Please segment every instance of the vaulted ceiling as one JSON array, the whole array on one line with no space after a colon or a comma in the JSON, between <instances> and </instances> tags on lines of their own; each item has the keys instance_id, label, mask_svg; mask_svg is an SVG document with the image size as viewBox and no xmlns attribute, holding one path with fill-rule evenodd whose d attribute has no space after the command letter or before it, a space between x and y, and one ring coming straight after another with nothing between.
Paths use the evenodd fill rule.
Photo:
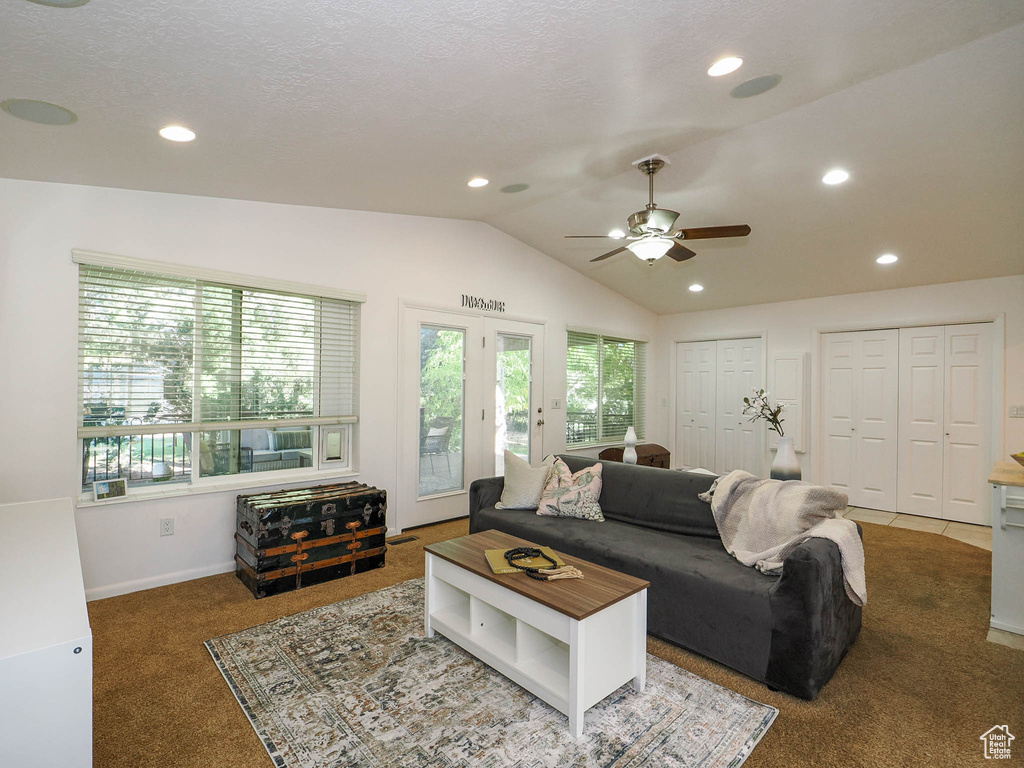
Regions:
<instances>
[{"instance_id":1,"label":"vaulted ceiling","mask_svg":"<svg viewBox=\"0 0 1024 768\"><path fill-rule=\"evenodd\" d=\"M682 2L627 0L466 0L444 2L171 0L93 0L80 7L54 8L23 0L8 0L0 12L0 99L40 99L72 109L80 119L70 127L41 126L0 113L0 176L256 200L483 220L661 314L1024 272L1024 5L1018 0L686 0ZM604 234L646 203L646 180L629 162L657 151L672 161L657 177L657 203L681 212L681 227L750 223L750 238L693 243L696 259L648 265L627 252L596 265L589 262L615 242L563 240L565 234ZM759 96L735 100L729 93L738 83L766 73L782 76L779 86ZM172 122L189 126L199 137L189 145L167 143L156 130ZM707 77L706 67L727 53L744 58L742 69L720 78ZM851 172L846 185L824 187L820 176L835 165ZM883 251L900 255L897 264L884 268L874 262ZM492 182L479 190L465 186L477 174ZM501 192L512 184L529 184L525 192ZM686 290L695 281L706 287L700 295Z\"/></svg>"}]
</instances>

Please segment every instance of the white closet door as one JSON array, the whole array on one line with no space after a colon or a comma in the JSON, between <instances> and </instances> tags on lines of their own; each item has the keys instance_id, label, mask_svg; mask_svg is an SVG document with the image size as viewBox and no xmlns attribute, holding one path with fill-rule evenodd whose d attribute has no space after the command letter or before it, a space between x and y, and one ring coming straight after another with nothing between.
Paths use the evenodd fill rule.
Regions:
<instances>
[{"instance_id":1,"label":"white closet door","mask_svg":"<svg viewBox=\"0 0 1024 768\"><path fill-rule=\"evenodd\" d=\"M684 467L702 467L714 471L715 463L716 342L690 342L677 344L676 415L676 465Z\"/></svg>"},{"instance_id":2,"label":"white closet door","mask_svg":"<svg viewBox=\"0 0 1024 768\"><path fill-rule=\"evenodd\" d=\"M938 518L943 517L943 498L944 414L945 328L940 327L908 328L899 330L899 345L900 375L898 460L899 468L897 508L899 512Z\"/></svg>"},{"instance_id":3,"label":"white closet door","mask_svg":"<svg viewBox=\"0 0 1024 768\"><path fill-rule=\"evenodd\" d=\"M894 512L896 506L898 385L898 330L827 334L823 336L823 408L825 427L823 458L825 483L848 494L851 505Z\"/></svg>"},{"instance_id":4,"label":"white closet door","mask_svg":"<svg viewBox=\"0 0 1024 768\"><path fill-rule=\"evenodd\" d=\"M722 473L737 469L742 469L758 476L764 476L765 454L763 421L751 422L742 413L744 396L749 396L753 388L763 388L761 338L722 340L717 342L716 433L716 472Z\"/></svg>"},{"instance_id":5,"label":"white closet door","mask_svg":"<svg viewBox=\"0 0 1024 768\"><path fill-rule=\"evenodd\" d=\"M991 414L991 324L945 326L945 440L943 483L943 518L978 524L991 524L990 495L987 482L987 474L990 468Z\"/></svg>"},{"instance_id":6,"label":"white closet door","mask_svg":"<svg viewBox=\"0 0 1024 768\"><path fill-rule=\"evenodd\" d=\"M851 504L887 511L896 511L898 410L898 330L865 332L859 341L860 363L856 390L858 395L855 441L857 469L855 491L856 503L851 499Z\"/></svg>"},{"instance_id":7,"label":"white closet door","mask_svg":"<svg viewBox=\"0 0 1024 768\"><path fill-rule=\"evenodd\" d=\"M855 334L843 333L831 333L822 336L823 352L823 375L822 379L824 428L823 459L823 483L847 494L852 500L854 481L854 439L855 433L854 410L854 370L856 363Z\"/></svg>"}]
</instances>

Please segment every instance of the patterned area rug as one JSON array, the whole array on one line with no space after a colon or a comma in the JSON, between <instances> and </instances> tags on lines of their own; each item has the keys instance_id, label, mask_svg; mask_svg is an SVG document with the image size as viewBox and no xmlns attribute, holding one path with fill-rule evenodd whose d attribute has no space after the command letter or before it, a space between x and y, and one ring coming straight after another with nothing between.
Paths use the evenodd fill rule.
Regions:
<instances>
[{"instance_id":1,"label":"patterned area rug","mask_svg":"<svg viewBox=\"0 0 1024 768\"><path fill-rule=\"evenodd\" d=\"M422 635L423 580L419 579L208 641L206 645L275 764L284 768L423 768L613 766L620 768L675 766L729 768L741 765L774 720L779 710L739 695L649 655L646 691L639 695L627 684L587 712L584 738L577 743L568 734L566 717L439 635L429 640Z\"/></svg>"}]
</instances>

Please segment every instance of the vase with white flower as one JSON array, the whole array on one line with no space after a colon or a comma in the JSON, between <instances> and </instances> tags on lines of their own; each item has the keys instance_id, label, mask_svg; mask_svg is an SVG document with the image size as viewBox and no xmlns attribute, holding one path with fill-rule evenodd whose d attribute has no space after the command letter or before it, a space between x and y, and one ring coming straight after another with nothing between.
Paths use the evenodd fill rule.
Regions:
<instances>
[{"instance_id":1,"label":"vase with white flower","mask_svg":"<svg viewBox=\"0 0 1024 768\"><path fill-rule=\"evenodd\" d=\"M781 416L785 406L781 402L774 406L769 399L769 393L762 389L753 389L753 397L744 397L743 413L751 421L764 420L770 430L775 431L779 437L776 455L771 467L770 478L781 480L801 480L801 470L794 449L791 437L785 436L783 425L785 420Z\"/></svg>"}]
</instances>

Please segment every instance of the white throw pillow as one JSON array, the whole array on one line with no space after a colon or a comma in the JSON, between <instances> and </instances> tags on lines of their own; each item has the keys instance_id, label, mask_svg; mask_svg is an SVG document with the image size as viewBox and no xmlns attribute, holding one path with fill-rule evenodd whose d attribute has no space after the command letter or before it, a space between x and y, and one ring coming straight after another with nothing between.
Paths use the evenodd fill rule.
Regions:
<instances>
[{"instance_id":1,"label":"white throw pillow","mask_svg":"<svg viewBox=\"0 0 1024 768\"><path fill-rule=\"evenodd\" d=\"M494 506L498 509L536 510L538 506L554 457L549 455L539 467L533 467L526 460L505 449L504 461L505 480L501 500Z\"/></svg>"}]
</instances>

